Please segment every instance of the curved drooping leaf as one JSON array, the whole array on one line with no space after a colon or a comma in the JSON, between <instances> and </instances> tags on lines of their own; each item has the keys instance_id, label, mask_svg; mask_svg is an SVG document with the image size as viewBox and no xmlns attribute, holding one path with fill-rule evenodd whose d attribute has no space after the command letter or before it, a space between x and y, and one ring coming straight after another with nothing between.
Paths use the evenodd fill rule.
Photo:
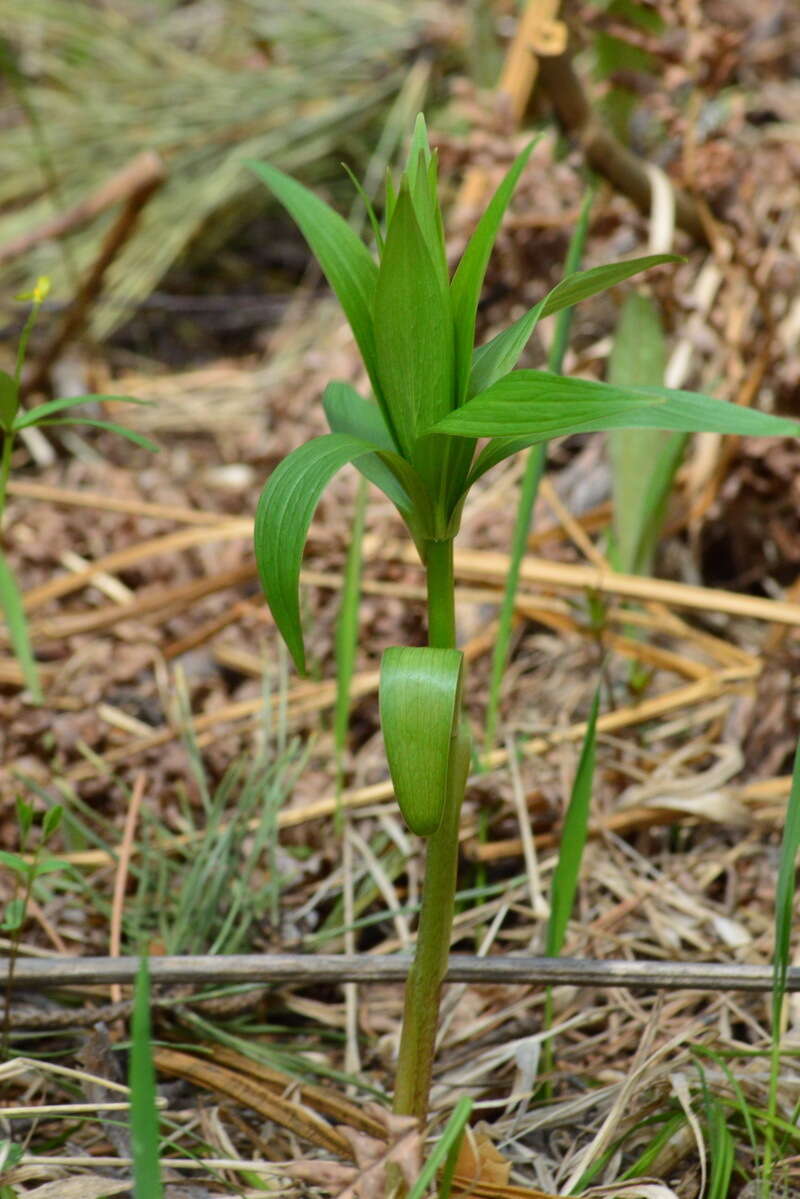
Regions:
<instances>
[{"instance_id":1,"label":"curved drooping leaf","mask_svg":"<svg viewBox=\"0 0 800 1199\"><path fill-rule=\"evenodd\" d=\"M343 218L309 190L273 166L249 160L247 164L269 188L297 223L339 300L350 325L377 396L379 391L372 313L372 307L378 275L378 268L365 245Z\"/></svg>"},{"instance_id":2,"label":"curved drooping leaf","mask_svg":"<svg viewBox=\"0 0 800 1199\"><path fill-rule=\"evenodd\" d=\"M646 256L568 274L538 303L514 323L474 353L468 395L474 396L485 390L513 369L540 319L597 294L641 272L661 264L682 261L679 257L667 254Z\"/></svg>"},{"instance_id":3,"label":"curved drooping leaf","mask_svg":"<svg viewBox=\"0 0 800 1199\"><path fill-rule=\"evenodd\" d=\"M386 238L375 295L374 313L375 333L382 395L391 417L390 424L404 457L416 464L415 448L418 437L451 409L453 397L453 331L449 297L445 284L435 266L419 226L407 186L402 186Z\"/></svg>"},{"instance_id":4,"label":"curved drooping leaf","mask_svg":"<svg viewBox=\"0 0 800 1199\"><path fill-rule=\"evenodd\" d=\"M300 672L306 673L305 652L300 618L299 579L305 541L315 507L328 482L343 466L377 450L374 444L344 433L333 433L314 439L299 447L279 464L270 477L260 497L255 520L254 547L261 584L277 626Z\"/></svg>"},{"instance_id":5,"label":"curved drooping leaf","mask_svg":"<svg viewBox=\"0 0 800 1199\"><path fill-rule=\"evenodd\" d=\"M20 668L25 683L35 703L42 703L43 699L40 679L37 665L31 645L23 600L14 575L2 551L0 551L0 613L5 615L11 645Z\"/></svg>"},{"instance_id":6,"label":"curved drooping leaf","mask_svg":"<svg viewBox=\"0 0 800 1199\"><path fill-rule=\"evenodd\" d=\"M37 425L57 413L67 409L89 403L128 403L143 406L152 406L152 402L128 396L97 394L82 395L84 396L60 398L45 402L28 409L19 411L12 427L15 432L30 426Z\"/></svg>"},{"instance_id":7,"label":"curved drooping leaf","mask_svg":"<svg viewBox=\"0 0 800 1199\"><path fill-rule=\"evenodd\" d=\"M431 432L470 437L502 437L525 438L528 445L560 435L614 428L658 428L681 432L708 431L739 435L798 436L800 424L697 393L653 387L621 387L606 383L568 378L543 371L521 370L511 373L437 423Z\"/></svg>"},{"instance_id":8,"label":"curved drooping leaf","mask_svg":"<svg viewBox=\"0 0 800 1199\"><path fill-rule=\"evenodd\" d=\"M105 430L120 436L135 444L152 452L159 452L160 448L157 444L145 436L116 423L98 419L73 417L38 421L36 425L40 427L53 426L78 425L89 426Z\"/></svg>"},{"instance_id":9,"label":"curved drooping leaf","mask_svg":"<svg viewBox=\"0 0 800 1199\"><path fill-rule=\"evenodd\" d=\"M522 172L538 139L531 141L518 156L495 192L472 234L453 277L450 288L453 307L457 379L456 388L456 405L460 404L466 396L472 362L472 356L477 308L488 262L504 215Z\"/></svg>"},{"instance_id":10,"label":"curved drooping leaf","mask_svg":"<svg viewBox=\"0 0 800 1199\"><path fill-rule=\"evenodd\" d=\"M396 453L397 449L380 410L376 405L363 398L353 387L343 381L335 381L327 384L322 401L331 432L349 434L370 442L389 453ZM361 457L356 464L358 470L387 496L401 512L407 512L412 506L410 498L392 471L378 455Z\"/></svg>"},{"instance_id":11,"label":"curved drooping leaf","mask_svg":"<svg viewBox=\"0 0 800 1199\"><path fill-rule=\"evenodd\" d=\"M418 835L429 836L438 829L443 815L453 741L458 730L463 655L459 650L428 647L393 647L384 651L381 664L380 695L381 724L390 772L397 802L408 825Z\"/></svg>"}]
</instances>

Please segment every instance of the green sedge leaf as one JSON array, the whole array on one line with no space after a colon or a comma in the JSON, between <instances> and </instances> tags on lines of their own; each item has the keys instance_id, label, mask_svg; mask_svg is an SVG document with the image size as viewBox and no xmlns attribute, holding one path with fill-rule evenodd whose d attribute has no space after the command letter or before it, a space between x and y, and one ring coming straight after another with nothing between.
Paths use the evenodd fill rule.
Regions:
<instances>
[{"instance_id":1,"label":"green sedge leaf","mask_svg":"<svg viewBox=\"0 0 800 1199\"><path fill-rule=\"evenodd\" d=\"M523 170L538 139L534 139L519 155L497 189L475 228L453 277L451 288L454 321L457 380L457 405L465 399L471 370L476 314L488 262L506 210ZM512 369L517 359L506 370Z\"/></svg>"},{"instance_id":2,"label":"green sedge leaf","mask_svg":"<svg viewBox=\"0 0 800 1199\"><path fill-rule=\"evenodd\" d=\"M545 955L559 956L563 946L569 919L573 908L578 885L583 854L588 834L590 803L595 766L596 732L600 697L598 689L594 697L568 807L564 818L559 855L551 886L551 911L547 929Z\"/></svg>"},{"instance_id":3,"label":"green sedge leaf","mask_svg":"<svg viewBox=\"0 0 800 1199\"><path fill-rule=\"evenodd\" d=\"M0 370L0 429L8 431L12 429L19 405L19 390L17 380L5 371Z\"/></svg>"},{"instance_id":4,"label":"green sedge leaf","mask_svg":"<svg viewBox=\"0 0 800 1199\"><path fill-rule=\"evenodd\" d=\"M38 669L30 641L23 600L14 575L4 555L0 552L0 611L4 612L8 628L11 645L22 672L24 681L35 703L39 704L43 702L43 697Z\"/></svg>"},{"instance_id":5,"label":"green sedge leaf","mask_svg":"<svg viewBox=\"0 0 800 1199\"><path fill-rule=\"evenodd\" d=\"M458 730L463 654L458 650L427 647L391 647L382 655L380 687L380 717L387 757L396 799L409 828L418 835L429 836L437 830L443 818L453 741Z\"/></svg>"},{"instance_id":6,"label":"green sedge leaf","mask_svg":"<svg viewBox=\"0 0 800 1199\"><path fill-rule=\"evenodd\" d=\"M33 825L34 813L33 805L21 797L16 798L16 809L18 825L20 833L20 841L24 844Z\"/></svg>"},{"instance_id":7,"label":"green sedge leaf","mask_svg":"<svg viewBox=\"0 0 800 1199\"><path fill-rule=\"evenodd\" d=\"M343 161L342 165L363 205L372 229L379 255L382 253L383 243L383 236L373 203L349 166Z\"/></svg>"},{"instance_id":8,"label":"green sedge leaf","mask_svg":"<svg viewBox=\"0 0 800 1199\"><path fill-rule=\"evenodd\" d=\"M345 433L332 433L315 439L301 446L282 461L272 473L260 497L255 520L254 541L255 555L262 587L277 626L300 673L306 674L305 650L300 619L299 578L305 542L315 507L329 481L343 466L377 450L377 445Z\"/></svg>"},{"instance_id":9,"label":"green sedge leaf","mask_svg":"<svg viewBox=\"0 0 800 1199\"><path fill-rule=\"evenodd\" d=\"M423 451L418 462L415 452L417 438L451 409L453 397L453 327L448 293L440 273L436 269L421 232L407 188L402 187L387 236L376 289L374 313L381 388L403 456L418 466L426 481L439 481L440 469L430 453Z\"/></svg>"},{"instance_id":10,"label":"green sedge leaf","mask_svg":"<svg viewBox=\"0 0 800 1199\"><path fill-rule=\"evenodd\" d=\"M151 406L152 402L127 396L107 395L102 394L61 398L48 401L26 410L19 412L13 426L15 432L27 427L36 425L55 414L70 408L84 404L91 403L117 402L134 404L142 406Z\"/></svg>"},{"instance_id":11,"label":"green sedge leaf","mask_svg":"<svg viewBox=\"0 0 800 1199\"><path fill-rule=\"evenodd\" d=\"M152 1052L149 968L147 957L142 957L137 974L134 996L129 1064L131 1154L133 1159L134 1199L162 1199L163 1191L161 1176L159 1122L156 1101L156 1083Z\"/></svg>"},{"instance_id":12,"label":"green sedge leaf","mask_svg":"<svg viewBox=\"0 0 800 1199\"><path fill-rule=\"evenodd\" d=\"M485 390L515 367L539 320L601 292L641 272L660 264L683 261L679 257L672 255L651 255L573 273L566 276L541 301L515 322L485 345L475 351L469 385L469 395L474 396Z\"/></svg>"},{"instance_id":13,"label":"green sedge leaf","mask_svg":"<svg viewBox=\"0 0 800 1199\"><path fill-rule=\"evenodd\" d=\"M396 453L396 447L379 408L364 398L346 382L335 381L328 384L323 395L323 405L331 432L348 434L372 443L389 453ZM374 454L360 459L356 464L358 470L387 496L401 512L408 512L412 506L411 500L393 472L378 455Z\"/></svg>"},{"instance_id":14,"label":"green sedge leaf","mask_svg":"<svg viewBox=\"0 0 800 1199\"><path fill-rule=\"evenodd\" d=\"M247 165L270 189L299 227L336 295L349 322L374 388L378 395L378 377L372 314L372 309L378 275L378 268L367 248L345 220L312 192L273 166L249 160Z\"/></svg>"},{"instance_id":15,"label":"green sedge leaf","mask_svg":"<svg viewBox=\"0 0 800 1199\"><path fill-rule=\"evenodd\" d=\"M124 438L134 444L152 452L160 452L160 447L150 439L139 433L113 422L97 419L73 417L53 420L42 420L37 422L38 427L73 425L89 426L111 432Z\"/></svg>"},{"instance_id":16,"label":"green sedge leaf","mask_svg":"<svg viewBox=\"0 0 800 1199\"><path fill-rule=\"evenodd\" d=\"M715 432L740 435L797 436L800 431L798 422L769 415L697 393L656 387L619 387L606 383L561 377L545 371L519 370L506 376L439 422L431 432L470 437L495 436L526 438L529 445L555 436L613 428L657 428L680 432Z\"/></svg>"}]
</instances>

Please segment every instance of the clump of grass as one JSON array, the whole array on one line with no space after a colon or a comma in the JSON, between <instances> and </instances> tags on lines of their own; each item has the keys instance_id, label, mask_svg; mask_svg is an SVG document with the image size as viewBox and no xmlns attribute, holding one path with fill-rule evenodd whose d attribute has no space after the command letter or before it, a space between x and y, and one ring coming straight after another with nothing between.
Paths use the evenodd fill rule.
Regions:
<instances>
[{"instance_id":1,"label":"clump of grass","mask_svg":"<svg viewBox=\"0 0 800 1199\"><path fill-rule=\"evenodd\" d=\"M399 186L387 176L384 228L373 213L378 260L341 217L312 193L274 167L255 162L252 167L297 221L342 305L362 355L374 396L368 401L345 383L330 384L323 399L331 433L302 445L276 468L263 492L256 517L255 548L262 584L277 624L300 672L306 668L298 589L303 550L314 508L329 479L349 462L392 500L416 545L427 577L428 646L388 648L383 658L380 703L384 739L397 801L411 831L426 839L426 869L415 959L408 980L395 1092L395 1111L426 1118L441 987L446 967L452 925L460 811L471 755L471 735L462 715L463 655L457 648L454 600L453 546L468 491L486 471L513 453L564 434L621 428L797 435L800 426L694 393L568 379L549 372L513 369L539 320L654 265L675 260L662 254L570 274L531 310L486 345L474 348L475 317L485 270L505 210L530 154L530 145L518 157L484 213L451 279L448 269L437 189L437 164L420 117Z\"/></svg>"}]
</instances>

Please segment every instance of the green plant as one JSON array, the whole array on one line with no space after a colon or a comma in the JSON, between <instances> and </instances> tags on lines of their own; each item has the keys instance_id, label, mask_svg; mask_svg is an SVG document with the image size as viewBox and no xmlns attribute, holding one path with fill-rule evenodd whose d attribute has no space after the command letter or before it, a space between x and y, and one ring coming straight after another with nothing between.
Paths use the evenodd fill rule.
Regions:
<instances>
[{"instance_id":1,"label":"green plant","mask_svg":"<svg viewBox=\"0 0 800 1199\"><path fill-rule=\"evenodd\" d=\"M374 404L343 383L330 384L323 400L331 432L298 448L275 469L262 494L256 516L255 549L262 585L277 625L301 673L306 668L299 602L299 575L305 540L316 503L332 475L351 462L394 502L416 545L427 577L428 646L385 651L380 696L385 741L396 798L411 830L427 838L426 870L415 960L409 975L395 1091L395 1110L425 1119L432 1068L440 991L449 951L457 861L459 816L470 759L470 735L461 713L463 662L455 640L453 546L464 502L472 485L490 468L517 451L561 435L620 427L796 435L798 425L693 393L567 379L545 371L513 369L538 320L656 264L674 261L669 255L651 256L568 275L534 308L484 346L473 348L477 304L490 252L507 205L532 147L519 155L484 213L451 280L448 271L437 188L437 163L419 117L399 188L387 177L385 228L376 239L378 261L340 216L308 190L270 165L250 164L299 224L346 313L369 375Z\"/></svg>"},{"instance_id":2,"label":"green plant","mask_svg":"<svg viewBox=\"0 0 800 1199\"><path fill-rule=\"evenodd\" d=\"M49 281L42 276L31 292L18 296L19 300L32 300L31 309L20 338L14 375L0 369L0 530L2 525L15 440L20 433L29 428L82 424L112 431L141 446L154 450L158 448L153 442L139 434L107 420L76 416L65 417L60 414L79 405L92 402L107 402L146 403L132 398L103 395L90 395L50 400L28 409L21 408L21 379L29 337L40 308L49 291ZM0 609L5 613L12 647L19 663L25 682L35 702L42 703L42 693L38 670L30 642L22 597L12 570L0 547Z\"/></svg>"},{"instance_id":3,"label":"green plant","mask_svg":"<svg viewBox=\"0 0 800 1199\"><path fill-rule=\"evenodd\" d=\"M151 1040L149 972L147 958L143 957L140 963L135 986L129 1071L130 1100L131 1104L130 1123L135 1199L160 1199L163 1194L159 1155L160 1144L154 1067L152 1055Z\"/></svg>"},{"instance_id":4,"label":"green plant","mask_svg":"<svg viewBox=\"0 0 800 1199\"><path fill-rule=\"evenodd\" d=\"M42 821L39 840L32 852L28 850L35 823L35 813L32 805L20 797L15 801L19 838L19 852L0 851L0 864L13 874L14 882L12 897L5 907L0 925L0 930L10 935L11 943L5 982L5 1009L0 1056L6 1057L10 1033L11 1003L14 976L21 935L37 879L50 872L64 869L64 863L56 857L44 856L42 852L61 824L63 809L58 805L51 807L45 814Z\"/></svg>"}]
</instances>

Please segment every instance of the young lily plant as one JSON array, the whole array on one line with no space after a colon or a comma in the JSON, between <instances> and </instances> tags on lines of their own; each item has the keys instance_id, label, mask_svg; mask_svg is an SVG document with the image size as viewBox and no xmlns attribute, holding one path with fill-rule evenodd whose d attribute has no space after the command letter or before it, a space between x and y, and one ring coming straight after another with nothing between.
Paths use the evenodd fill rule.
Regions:
<instances>
[{"instance_id":1,"label":"young lily plant","mask_svg":"<svg viewBox=\"0 0 800 1199\"><path fill-rule=\"evenodd\" d=\"M414 540L427 576L428 646L386 649L381 667L380 710L388 762L397 801L411 830L427 840L425 877L415 959L408 978L395 1092L395 1110L426 1118L442 983L447 967L456 879L459 817L470 761L470 735L462 714L463 656L457 647L454 608L453 543L469 488L489 469L517 451L561 435L622 427L748 434L797 435L799 425L701 395L655 387L622 387L515 367L539 320L655 265L677 260L670 255L654 255L567 275L542 301L485 345L474 348L476 313L488 260L505 211L533 146L520 153L484 212L453 275L449 274L437 187L437 163L420 116L398 187L387 178L384 229L371 212L376 254L372 253L340 216L306 188L269 164L249 164L299 225L346 314L366 368L373 396L364 398L345 382L330 382L322 399L331 432L299 447L274 470L260 498L255 525L255 552L263 588L276 622L299 671L306 672L299 600L299 575L308 528L319 497L334 474L350 462L392 500Z\"/></svg>"}]
</instances>

